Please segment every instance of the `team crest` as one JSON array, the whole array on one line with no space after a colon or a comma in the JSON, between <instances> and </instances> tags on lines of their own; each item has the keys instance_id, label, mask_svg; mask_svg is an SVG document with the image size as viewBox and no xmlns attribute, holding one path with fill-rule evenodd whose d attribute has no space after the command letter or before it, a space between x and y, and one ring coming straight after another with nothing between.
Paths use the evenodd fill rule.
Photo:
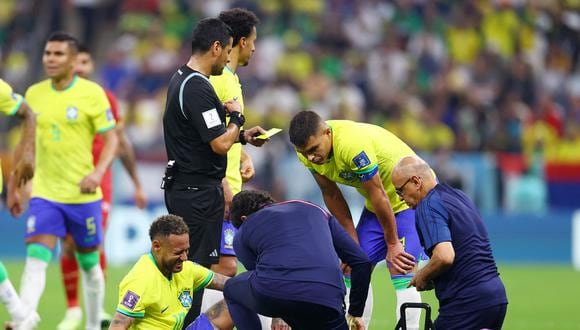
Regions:
<instances>
[{"instance_id":1,"label":"team crest","mask_svg":"<svg viewBox=\"0 0 580 330\"><path fill-rule=\"evenodd\" d=\"M354 164L358 167L357 168L361 169L371 164L370 160L364 151L363 151L360 153L355 157L353 159Z\"/></svg>"},{"instance_id":2,"label":"team crest","mask_svg":"<svg viewBox=\"0 0 580 330\"><path fill-rule=\"evenodd\" d=\"M76 107L72 106L71 106L66 109L66 115L68 120L76 120L78 117L78 110Z\"/></svg>"},{"instance_id":3,"label":"team crest","mask_svg":"<svg viewBox=\"0 0 580 330\"><path fill-rule=\"evenodd\" d=\"M183 307L188 308L190 308L192 304L192 297L191 292L189 289L185 289L179 294L178 299Z\"/></svg>"},{"instance_id":4,"label":"team crest","mask_svg":"<svg viewBox=\"0 0 580 330\"><path fill-rule=\"evenodd\" d=\"M344 171L343 171L339 173L339 177L344 180L347 181L354 181L356 178L356 174L352 172Z\"/></svg>"},{"instance_id":5,"label":"team crest","mask_svg":"<svg viewBox=\"0 0 580 330\"><path fill-rule=\"evenodd\" d=\"M34 215L30 215L27 220L26 225L27 229L27 233L33 233L35 230L36 218Z\"/></svg>"},{"instance_id":6,"label":"team crest","mask_svg":"<svg viewBox=\"0 0 580 330\"><path fill-rule=\"evenodd\" d=\"M234 232L232 229L228 228L229 229L224 230L224 237L225 247L228 248L232 248L234 237Z\"/></svg>"}]
</instances>

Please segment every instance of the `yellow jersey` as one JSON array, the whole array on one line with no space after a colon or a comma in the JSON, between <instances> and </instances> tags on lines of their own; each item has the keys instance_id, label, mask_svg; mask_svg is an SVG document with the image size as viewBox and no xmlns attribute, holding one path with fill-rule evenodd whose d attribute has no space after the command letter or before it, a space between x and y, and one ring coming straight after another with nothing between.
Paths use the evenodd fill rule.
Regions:
<instances>
[{"instance_id":1,"label":"yellow jersey","mask_svg":"<svg viewBox=\"0 0 580 330\"><path fill-rule=\"evenodd\" d=\"M25 95L26 101L37 115L36 154L36 169L33 185L32 196L42 198L61 203L74 204L94 202L102 198L100 186L94 194L81 194L79 183L83 178L94 170L92 152L92 147L95 134L105 132L115 127L115 120L104 90L97 84L88 80L75 76L70 85L62 91L55 90L50 79L42 81L29 87Z\"/></svg>"},{"instance_id":2,"label":"yellow jersey","mask_svg":"<svg viewBox=\"0 0 580 330\"><path fill-rule=\"evenodd\" d=\"M200 289L206 287L212 282L214 274L211 270L189 261L183 262L183 269L177 273L173 273L171 279L166 278L159 269L152 254L143 255L119 284L119 302L116 310L120 313L135 319L130 329L172 329L176 330L182 328L185 317L192 304L193 295Z\"/></svg>"},{"instance_id":3,"label":"yellow jersey","mask_svg":"<svg viewBox=\"0 0 580 330\"><path fill-rule=\"evenodd\" d=\"M20 107L23 101L23 97L21 95L14 93L10 85L7 84L4 80L0 79L0 113L10 116L16 114ZM1 158L0 161L0 193L2 193L3 187L3 181L1 167Z\"/></svg>"},{"instance_id":4,"label":"yellow jersey","mask_svg":"<svg viewBox=\"0 0 580 330\"><path fill-rule=\"evenodd\" d=\"M242 89L238 75L227 66L226 65L221 76L210 76L210 81L218 97L222 103L224 103L235 98L241 105L243 113L244 106L242 94ZM234 143L227 154L227 159L226 178L232 190L234 195L241 191L242 187L242 179L240 171L240 165L242 146L240 143ZM229 116L227 119L229 125Z\"/></svg>"},{"instance_id":5,"label":"yellow jersey","mask_svg":"<svg viewBox=\"0 0 580 330\"><path fill-rule=\"evenodd\" d=\"M395 214L407 209L407 205L398 198L391 180L392 170L399 160L406 156L415 155L414 151L395 135L381 127L365 123L361 123L345 120L330 120L326 122L332 130L332 150L328 160L325 164L319 165L311 163L301 154L297 153L299 159L311 172L319 174L334 182L354 187L366 199L365 207L371 211L375 212L368 195L362 187L362 183L368 180L378 173Z\"/></svg>"}]
</instances>

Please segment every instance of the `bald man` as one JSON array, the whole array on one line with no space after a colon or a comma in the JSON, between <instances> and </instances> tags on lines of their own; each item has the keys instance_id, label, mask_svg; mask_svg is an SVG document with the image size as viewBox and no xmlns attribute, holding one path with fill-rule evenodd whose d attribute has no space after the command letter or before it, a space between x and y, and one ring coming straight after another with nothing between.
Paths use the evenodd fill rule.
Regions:
<instances>
[{"instance_id":1,"label":"bald man","mask_svg":"<svg viewBox=\"0 0 580 330\"><path fill-rule=\"evenodd\" d=\"M420 291L434 289L440 304L439 314L435 324L435 329L501 329L507 308L507 297L495 263L487 233L476 207L466 194L436 180L429 165L417 156L408 156L401 159L393 169L392 180L397 195L410 207L416 210L415 219L420 241L430 259L429 263L415 274L410 284Z\"/></svg>"}]
</instances>

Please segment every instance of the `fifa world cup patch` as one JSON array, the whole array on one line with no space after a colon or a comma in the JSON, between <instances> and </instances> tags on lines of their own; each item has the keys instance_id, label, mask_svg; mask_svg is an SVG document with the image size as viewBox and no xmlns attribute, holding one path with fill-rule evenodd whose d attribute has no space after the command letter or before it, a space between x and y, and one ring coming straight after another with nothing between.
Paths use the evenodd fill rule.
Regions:
<instances>
[{"instance_id":1,"label":"fifa world cup patch","mask_svg":"<svg viewBox=\"0 0 580 330\"><path fill-rule=\"evenodd\" d=\"M110 108L106 110L106 115L107 121L112 121L114 120L114 116L112 111Z\"/></svg>"},{"instance_id":2,"label":"fifa world cup patch","mask_svg":"<svg viewBox=\"0 0 580 330\"><path fill-rule=\"evenodd\" d=\"M216 109L214 108L213 108L202 113L203 118L206 125L208 129L218 126L222 124L222 122Z\"/></svg>"},{"instance_id":3,"label":"fifa world cup patch","mask_svg":"<svg viewBox=\"0 0 580 330\"><path fill-rule=\"evenodd\" d=\"M371 164L370 160L364 151L363 151L353 158L353 162L356 166L357 168L361 169Z\"/></svg>"},{"instance_id":4,"label":"fifa world cup patch","mask_svg":"<svg viewBox=\"0 0 580 330\"><path fill-rule=\"evenodd\" d=\"M121 304L131 310L133 310L135 307L140 298L140 296L133 292L129 290L128 290L123 299Z\"/></svg>"}]
</instances>

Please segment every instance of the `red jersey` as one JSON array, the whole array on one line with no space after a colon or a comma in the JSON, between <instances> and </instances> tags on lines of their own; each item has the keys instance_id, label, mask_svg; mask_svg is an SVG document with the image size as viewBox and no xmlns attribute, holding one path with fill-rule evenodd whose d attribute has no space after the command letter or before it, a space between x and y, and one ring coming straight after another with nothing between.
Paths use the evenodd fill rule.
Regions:
<instances>
[{"instance_id":1,"label":"red jersey","mask_svg":"<svg viewBox=\"0 0 580 330\"><path fill-rule=\"evenodd\" d=\"M105 173L102 179L101 183L101 187L103 195L103 202L110 204L112 201L112 174L110 166ZM97 133L93 142L93 148L92 152L93 156L93 162L95 165L97 164L104 146L104 141L102 137ZM121 120L118 111L118 104L116 98L112 92L106 89L105 88L105 92L110 104L111 109L114 118L118 126Z\"/></svg>"}]
</instances>

